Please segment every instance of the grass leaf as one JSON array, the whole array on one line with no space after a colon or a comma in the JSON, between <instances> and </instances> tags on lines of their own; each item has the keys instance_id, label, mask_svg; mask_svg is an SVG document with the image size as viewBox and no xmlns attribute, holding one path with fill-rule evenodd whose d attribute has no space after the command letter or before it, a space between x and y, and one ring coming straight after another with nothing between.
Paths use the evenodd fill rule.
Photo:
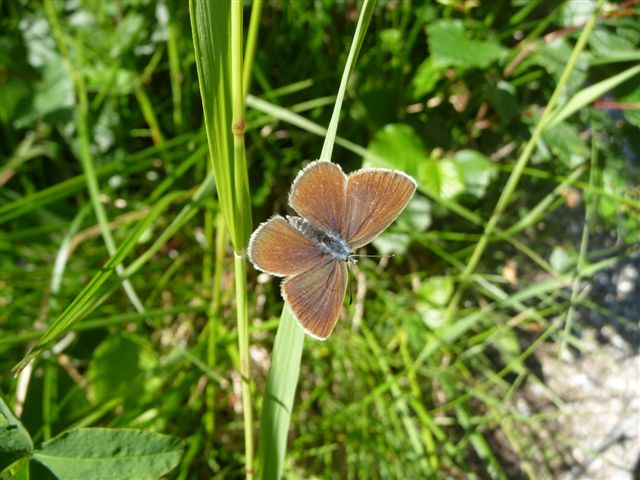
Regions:
<instances>
[{"instance_id":1,"label":"grass leaf","mask_svg":"<svg viewBox=\"0 0 640 480\"><path fill-rule=\"evenodd\" d=\"M304 339L304 335L285 305L277 335L282 340L275 343L272 355L274 361L270 367L263 405L263 413L261 419L259 454L260 476L264 479L280 478L284 470L284 460L289 427L290 413L293 407L294 395L298 379L299 365ZM348 79L365 36L366 31L376 3L366 0L362 8L347 61L343 73L330 124L327 130L320 159L331 160L331 155L336 139L339 116ZM285 363L279 359L288 359L297 363ZM297 334L292 330L298 328Z\"/></svg>"}]
</instances>

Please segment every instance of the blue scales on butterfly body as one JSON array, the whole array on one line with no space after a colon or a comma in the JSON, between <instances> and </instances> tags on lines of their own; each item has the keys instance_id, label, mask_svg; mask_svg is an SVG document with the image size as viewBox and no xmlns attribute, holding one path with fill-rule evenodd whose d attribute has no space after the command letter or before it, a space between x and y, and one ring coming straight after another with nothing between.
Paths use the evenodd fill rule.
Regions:
<instances>
[{"instance_id":1,"label":"blue scales on butterfly body","mask_svg":"<svg viewBox=\"0 0 640 480\"><path fill-rule=\"evenodd\" d=\"M306 237L321 247L321 249L332 257L338 260L356 262L352 255L352 247L336 233L323 230L317 227L307 220L300 217L292 216L287 216L286 218L292 226Z\"/></svg>"}]
</instances>

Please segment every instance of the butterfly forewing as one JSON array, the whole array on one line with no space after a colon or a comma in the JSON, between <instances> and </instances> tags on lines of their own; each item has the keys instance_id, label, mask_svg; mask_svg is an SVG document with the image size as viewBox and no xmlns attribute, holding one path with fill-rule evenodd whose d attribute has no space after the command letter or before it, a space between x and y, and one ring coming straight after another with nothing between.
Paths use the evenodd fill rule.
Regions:
<instances>
[{"instance_id":1,"label":"butterfly forewing","mask_svg":"<svg viewBox=\"0 0 640 480\"><path fill-rule=\"evenodd\" d=\"M406 206L415 192L416 184L412 178L401 172L382 169L364 169L355 172L348 177L347 192L347 205L341 235L354 249L366 245L372 241L390 225Z\"/></svg>"},{"instance_id":2,"label":"butterfly forewing","mask_svg":"<svg viewBox=\"0 0 640 480\"><path fill-rule=\"evenodd\" d=\"M345 295L347 282L347 270L346 263L342 261L331 260L306 272L285 280L282 285L282 295L303 328L310 335L319 339L326 339L332 331L338 319Z\"/></svg>"},{"instance_id":3,"label":"butterfly forewing","mask_svg":"<svg viewBox=\"0 0 640 480\"><path fill-rule=\"evenodd\" d=\"M327 161L315 161L302 170L292 184L289 200L290 206L301 216L305 218L316 226L330 232L338 233L341 229L341 224L344 217L347 182L347 178L338 165Z\"/></svg>"},{"instance_id":4,"label":"butterfly forewing","mask_svg":"<svg viewBox=\"0 0 640 480\"><path fill-rule=\"evenodd\" d=\"M255 230L250 239L248 251L249 258L256 268L276 276L285 276L296 275L306 271L319 264L325 263L328 259L326 255L317 244L307 238L282 217L274 216Z\"/></svg>"}]
</instances>

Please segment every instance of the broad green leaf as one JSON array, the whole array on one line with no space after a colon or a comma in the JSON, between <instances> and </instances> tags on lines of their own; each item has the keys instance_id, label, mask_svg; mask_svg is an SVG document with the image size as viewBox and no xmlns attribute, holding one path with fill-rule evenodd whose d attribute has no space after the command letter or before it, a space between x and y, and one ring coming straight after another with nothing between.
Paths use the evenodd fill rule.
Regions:
<instances>
[{"instance_id":1,"label":"broad green leaf","mask_svg":"<svg viewBox=\"0 0 640 480\"><path fill-rule=\"evenodd\" d=\"M463 177L459 167L452 159L428 159L422 163L418 177L418 182L420 186L426 190L429 194L439 198L450 199L454 197L463 191L465 186Z\"/></svg>"},{"instance_id":2,"label":"broad green leaf","mask_svg":"<svg viewBox=\"0 0 640 480\"><path fill-rule=\"evenodd\" d=\"M20 421L13 413L0 395L0 478L23 479L28 479L28 458L33 449L33 444L30 435ZM13 475L9 477L4 476L10 471ZM25 460L19 463L18 462L21 458Z\"/></svg>"},{"instance_id":3,"label":"broad green leaf","mask_svg":"<svg viewBox=\"0 0 640 480\"><path fill-rule=\"evenodd\" d=\"M90 364L88 372L91 390L97 403L102 403L120 396L139 402L141 397L153 391L158 385L158 379L147 376L158 364L158 358L142 338L131 334L122 333L121 335L107 337L96 349Z\"/></svg>"},{"instance_id":4,"label":"broad green leaf","mask_svg":"<svg viewBox=\"0 0 640 480\"><path fill-rule=\"evenodd\" d=\"M428 42L433 62L442 66L455 66L471 68L485 68L502 57L504 50L497 42L468 39L462 20L441 20L431 23L427 28Z\"/></svg>"},{"instance_id":5,"label":"broad green leaf","mask_svg":"<svg viewBox=\"0 0 640 480\"><path fill-rule=\"evenodd\" d=\"M33 444L29 434L20 421L13 413L2 397L0 397L0 460L4 460L8 456L18 455L29 452L33 450ZM0 464L0 469L3 468Z\"/></svg>"},{"instance_id":6,"label":"broad green leaf","mask_svg":"<svg viewBox=\"0 0 640 480\"><path fill-rule=\"evenodd\" d=\"M66 122L71 119L72 109L75 101L72 82L65 67L64 61L59 57L53 57L44 67L42 73L42 81L38 83L28 109L15 119L15 128L23 128L39 119L45 119L54 123Z\"/></svg>"},{"instance_id":7,"label":"broad green leaf","mask_svg":"<svg viewBox=\"0 0 640 480\"><path fill-rule=\"evenodd\" d=\"M111 64L98 63L87 69L87 84L89 88L99 91L105 88L104 78L112 78L108 91L110 95L119 96L124 96L132 94L139 86L139 81L134 72Z\"/></svg>"},{"instance_id":8,"label":"broad green leaf","mask_svg":"<svg viewBox=\"0 0 640 480\"><path fill-rule=\"evenodd\" d=\"M414 196L414 197L400 216L395 222L401 229L419 232L427 230L431 224L432 220L431 214L432 206L431 202L427 198L420 196Z\"/></svg>"},{"instance_id":9,"label":"broad green leaf","mask_svg":"<svg viewBox=\"0 0 640 480\"><path fill-rule=\"evenodd\" d=\"M27 457L25 457L16 462L4 469L0 461L0 478L10 480L29 480L30 476L30 459Z\"/></svg>"},{"instance_id":10,"label":"broad green leaf","mask_svg":"<svg viewBox=\"0 0 640 480\"><path fill-rule=\"evenodd\" d=\"M400 232L391 227L377 238L376 238L372 244L381 255L395 255L405 253L410 245L411 240L410 236L405 233Z\"/></svg>"},{"instance_id":11,"label":"broad green leaf","mask_svg":"<svg viewBox=\"0 0 640 480\"><path fill-rule=\"evenodd\" d=\"M411 126L403 124L391 124L386 126L380 131L376 133L367 150L368 154L363 162L363 166L395 169L401 170L417 179L419 171L419 166L427 160L428 156L425 147L420 138L415 132Z\"/></svg>"},{"instance_id":12,"label":"broad green leaf","mask_svg":"<svg viewBox=\"0 0 640 480\"><path fill-rule=\"evenodd\" d=\"M416 304L417 311L419 312L425 325L433 329L438 329L442 327L445 317L444 312L444 308L451 297L453 293L454 285L452 277L447 276L429 277L420 287L416 292L417 299Z\"/></svg>"},{"instance_id":13,"label":"broad green leaf","mask_svg":"<svg viewBox=\"0 0 640 480\"><path fill-rule=\"evenodd\" d=\"M634 178L630 178L628 174L627 160L616 156L609 157L602 170L602 186L605 191L611 195L601 196L598 198L597 209L599 214L605 221L606 225L612 226L633 243L640 237L640 223L633 212L638 210L636 206L629 208L622 208L619 200L613 195L625 195L631 197L633 193Z\"/></svg>"},{"instance_id":14,"label":"broad green leaf","mask_svg":"<svg viewBox=\"0 0 640 480\"><path fill-rule=\"evenodd\" d=\"M520 114L520 108L516 99L516 89L509 83L505 81L500 81L493 85L494 84L489 85L488 98L491 105L498 115L502 123L505 124L509 122L513 122L516 117Z\"/></svg>"},{"instance_id":15,"label":"broad green leaf","mask_svg":"<svg viewBox=\"0 0 640 480\"><path fill-rule=\"evenodd\" d=\"M380 32L380 39L381 45L384 49L395 55L391 58L397 59L397 54L401 51L404 46L404 40L402 32L398 29L394 28L389 28Z\"/></svg>"},{"instance_id":16,"label":"broad green leaf","mask_svg":"<svg viewBox=\"0 0 640 480\"><path fill-rule=\"evenodd\" d=\"M0 417L0 469L2 466L6 454L21 454L29 452L32 448L28 440L16 425L10 424L2 417Z\"/></svg>"},{"instance_id":17,"label":"broad green leaf","mask_svg":"<svg viewBox=\"0 0 640 480\"><path fill-rule=\"evenodd\" d=\"M33 458L48 468L61 480L71 480L97 478L129 479L134 480L155 479L170 472L179 462L184 448L178 439L167 435L131 429L86 428L68 431L43 444L41 448L34 452Z\"/></svg>"},{"instance_id":18,"label":"broad green leaf","mask_svg":"<svg viewBox=\"0 0 640 480\"><path fill-rule=\"evenodd\" d=\"M141 35L147 27L144 16L140 14L129 11L120 22L117 23L114 39L108 44L110 52L111 58L117 58L122 56L129 50L134 48L140 41Z\"/></svg>"},{"instance_id":19,"label":"broad green leaf","mask_svg":"<svg viewBox=\"0 0 640 480\"><path fill-rule=\"evenodd\" d=\"M418 99L430 93L435 87L437 83L441 78L445 69L442 65L437 63L430 57L428 57L418 67L410 85L411 89L411 98Z\"/></svg>"},{"instance_id":20,"label":"broad green leaf","mask_svg":"<svg viewBox=\"0 0 640 480\"><path fill-rule=\"evenodd\" d=\"M53 35L51 31L50 26L42 10L39 9L31 14L24 14L19 24L20 29L23 35L25 45L27 49L27 58L30 64L36 68L41 68L54 59L60 60Z\"/></svg>"},{"instance_id":21,"label":"broad green leaf","mask_svg":"<svg viewBox=\"0 0 640 480\"><path fill-rule=\"evenodd\" d=\"M71 117L71 110L75 101L72 80L63 59L58 53L49 23L41 10L24 16L20 23L20 27L28 53L28 61L34 68L38 69L41 75L40 81L35 83L35 88L29 102L14 120L14 125L18 128L22 128L38 120L46 119L53 122L67 122Z\"/></svg>"},{"instance_id":22,"label":"broad green leaf","mask_svg":"<svg viewBox=\"0 0 640 480\"><path fill-rule=\"evenodd\" d=\"M566 27L571 27L584 24L597 9L597 0L568 0L562 5L561 14L561 24Z\"/></svg>"},{"instance_id":23,"label":"broad green leaf","mask_svg":"<svg viewBox=\"0 0 640 480\"><path fill-rule=\"evenodd\" d=\"M484 155L474 150L461 150L456 153L454 158L462 174L465 184L465 190L469 193L477 197L483 197L488 186L497 174L497 170L494 164Z\"/></svg>"},{"instance_id":24,"label":"broad green leaf","mask_svg":"<svg viewBox=\"0 0 640 480\"><path fill-rule=\"evenodd\" d=\"M416 293L419 299L423 300L434 306L442 307L447 304L453 293L454 285L452 277L448 276L437 276L435 277L431 277L424 281Z\"/></svg>"},{"instance_id":25,"label":"broad green leaf","mask_svg":"<svg viewBox=\"0 0 640 480\"><path fill-rule=\"evenodd\" d=\"M572 169L583 163L589 154L589 150L580 136L579 132L575 126L569 123L563 122L543 132L542 138L553 155L563 162L566 166Z\"/></svg>"},{"instance_id":26,"label":"broad green leaf","mask_svg":"<svg viewBox=\"0 0 640 480\"><path fill-rule=\"evenodd\" d=\"M611 56L616 57L627 52L627 54L638 54L637 47L629 40L611 31L606 26L602 26L594 29L589 39L589 44L594 54L600 57L607 57Z\"/></svg>"}]
</instances>

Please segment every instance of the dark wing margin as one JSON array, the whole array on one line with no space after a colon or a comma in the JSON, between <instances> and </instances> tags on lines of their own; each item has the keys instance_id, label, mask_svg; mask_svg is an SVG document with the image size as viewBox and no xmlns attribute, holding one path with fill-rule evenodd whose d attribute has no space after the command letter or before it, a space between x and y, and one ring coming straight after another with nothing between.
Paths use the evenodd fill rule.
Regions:
<instances>
[{"instance_id":1,"label":"dark wing margin","mask_svg":"<svg viewBox=\"0 0 640 480\"><path fill-rule=\"evenodd\" d=\"M306 333L319 340L324 340L330 335L336 324L344 301L347 283L347 267L345 261L331 260L324 264L284 281L281 287L282 295L296 318Z\"/></svg>"},{"instance_id":2,"label":"dark wing margin","mask_svg":"<svg viewBox=\"0 0 640 480\"><path fill-rule=\"evenodd\" d=\"M327 263L327 257L320 247L297 230L283 217L277 215L262 224L254 231L249 240L248 255L249 259L257 269L276 276L286 276L297 275L306 271L319 264Z\"/></svg>"},{"instance_id":3,"label":"dark wing margin","mask_svg":"<svg viewBox=\"0 0 640 480\"><path fill-rule=\"evenodd\" d=\"M336 233L340 232L346 206L346 200L347 178L338 164L319 160L311 163L301 170L292 185L289 197L289 205L301 216L323 230Z\"/></svg>"},{"instance_id":4,"label":"dark wing margin","mask_svg":"<svg viewBox=\"0 0 640 480\"><path fill-rule=\"evenodd\" d=\"M370 243L392 223L407 205L415 193L416 183L414 179L403 172L384 169L363 169L355 172L348 177L347 192L347 206L341 236L355 249Z\"/></svg>"}]
</instances>

